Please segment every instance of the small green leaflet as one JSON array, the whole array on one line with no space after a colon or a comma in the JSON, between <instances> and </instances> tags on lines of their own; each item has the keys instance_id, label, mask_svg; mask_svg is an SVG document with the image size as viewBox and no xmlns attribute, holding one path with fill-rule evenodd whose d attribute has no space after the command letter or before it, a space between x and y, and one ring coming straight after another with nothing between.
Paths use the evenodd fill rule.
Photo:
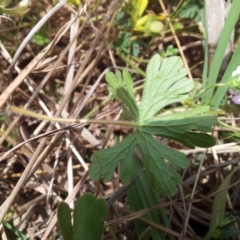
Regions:
<instances>
[{"instance_id":1,"label":"small green leaflet","mask_svg":"<svg viewBox=\"0 0 240 240\"><path fill-rule=\"evenodd\" d=\"M127 70L123 70L123 79L120 71L116 71L115 75L111 72L106 73L106 79L109 84L109 89L112 94L119 99L124 103L124 110L126 111L125 114L130 115L131 115L133 120L137 121L138 119L138 109L136 101L134 96L133 89L133 82L131 77L128 71Z\"/></svg>"},{"instance_id":2,"label":"small green leaflet","mask_svg":"<svg viewBox=\"0 0 240 240\"><path fill-rule=\"evenodd\" d=\"M190 148L197 146L202 147L210 147L216 144L213 137L206 133L212 131L213 126L218 122L214 115L207 114L209 107L205 106L189 110L182 113L178 113L162 116L155 115L164 107L173 103L182 101L186 99L193 87L193 81L185 77L186 75L186 69L182 68L183 64L181 58L177 57L164 58L163 61L157 53L149 62L146 73L146 80L144 85L142 99L138 107L134 96L133 81L127 70L122 73L118 71L114 74L110 72L106 74L106 78L109 85L109 89L113 96L117 98L123 102L123 117L127 115L129 120L136 122L137 126L135 132L113 147L99 151L91 157L92 164L89 171L90 176L94 181L103 178L104 182L110 180L118 164L121 163L121 168L120 177L123 182L129 181L133 175L133 162L134 150L137 149L141 152L143 163L146 169L151 185L160 193L169 196L175 195L177 189L177 185L181 184L181 178L176 171L187 168L190 163L184 154L164 146L152 136L160 136L180 142Z\"/></svg>"}]
</instances>

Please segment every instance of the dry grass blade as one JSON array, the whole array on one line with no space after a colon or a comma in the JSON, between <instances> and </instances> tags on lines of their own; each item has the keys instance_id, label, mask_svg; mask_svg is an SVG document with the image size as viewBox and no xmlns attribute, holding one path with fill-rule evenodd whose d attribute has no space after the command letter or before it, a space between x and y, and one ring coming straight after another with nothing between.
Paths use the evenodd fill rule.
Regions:
<instances>
[{"instance_id":1,"label":"dry grass blade","mask_svg":"<svg viewBox=\"0 0 240 240\"><path fill-rule=\"evenodd\" d=\"M0 97L0 106L1 108L10 95L15 89L23 80L30 72L43 57L44 57L48 50L54 46L60 38L67 30L71 25L73 21L71 21L65 25L61 30L60 28L59 34L57 34L52 42L26 67L9 86L2 94ZM0 220L1 222L3 218L19 190L22 186L28 176L29 173L31 169L35 163L36 158L40 155L40 151L41 152L46 140L43 139L40 144L38 148L32 158L18 182L11 194L0 208ZM80 13L82 14L86 8L86 4L85 7ZM76 19L73 20L75 21Z\"/></svg>"},{"instance_id":2,"label":"dry grass blade","mask_svg":"<svg viewBox=\"0 0 240 240\"><path fill-rule=\"evenodd\" d=\"M9 75L11 76L12 74L12 70L15 64L21 53L26 46L27 44L33 36L43 25L50 17L64 5L67 1L68 0L62 0L57 4L41 19L34 27L21 44L18 49L14 56L10 67L10 71Z\"/></svg>"},{"instance_id":3,"label":"dry grass blade","mask_svg":"<svg viewBox=\"0 0 240 240\"><path fill-rule=\"evenodd\" d=\"M0 219L2 220L5 214L19 190L28 177L33 165L35 165L35 169L37 167L48 151L51 146L51 142L47 149L40 155L47 139L43 139L40 143L34 154L32 158L28 164L25 170L14 189L3 205L1 207ZM69 97L76 85L78 81L79 77L87 63L93 51L97 45L101 36L101 32L98 32L93 44L74 79L72 86L66 94L55 116L58 116L64 107ZM6 89L2 95L0 99L2 105L13 91L28 74L36 65L42 58L46 52L46 48L38 57L34 59L32 63L25 69L25 74L21 73L14 81L14 87L10 86L11 88ZM116 8L116 4L115 2L106 15L110 17ZM108 17L107 16L104 21L103 20L102 31L108 22ZM53 138L52 143L54 143L57 138ZM46 131L49 132L52 127L51 127ZM47 51L48 49L52 46L48 46ZM66 26L70 27L70 24ZM39 159L36 161L37 157ZM66 28L63 30L67 30Z\"/></svg>"},{"instance_id":4,"label":"dry grass blade","mask_svg":"<svg viewBox=\"0 0 240 240\"><path fill-rule=\"evenodd\" d=\"M0 108L2 108L5 103L13 92L29 74L35 67L43 58L51 48L52 48L56 45L59 40L63 35L69 28L77 18L78 17L83 13L84 9L83 7L83 11L78 13L80 14L76 16L76 18L70 21L63 26L56 35L53 41L35 57L27 67L16 77L4 91L0 96ZM85 8L86 10L86 6L85 4Z\"/></svg>"},{"instance_id":5,"label":"dry grass blade","mask_svg":"<svg viewBox=\"0 0 240 240\"><path fill-rule=\"evenodd\" d=\"M187 115L188 110L195 110L200 113L203 108L212 109L208 100L213 96L206 97L205 106L200 106L202 92L206 91L206 78L210 84L211 76L207 78L206 67L212 65L207 61L208 50L203 51L205 38L204 32L207 28L202 15L208 5L202 1L146 1L147 6L133 5L143 0L129 1L116 0L54 1L39 0L30 2L28 13L21 17L13 17L11 22L6 19L1 18L0 68L0 107L2 111L0 118L0 220L5 219L0 226L0 238L12 240L13 228L27 239L58 239L61 235L61 228L57 223L56 212L60 202L65 201L74 212L75 202L83 195L90 193L105 200L108 208L108 215L105 220L105 231L101 239L148 239L157 240L170 239L200 239L209 238L210 229L224 227L223 234L231 230L239 230L239 226L233 223L229 229L220 223L235 219L239 203L240 191L238 187L240 171L231 174L240 163L239 156L239 107L231 103L232 93L228 93L221 101L224 106L214 112L206 110L206 114L216 115L219 121L213 132L217 145L209 149L197 147L193 149L188 149L180 143L162 134L158 127L152 127L153 139L158 145L146 157L144 151L149 145L150 137L142 147L143 139L137 140L135 148L140 146L143 153L131 148L132 155L127 153L130 143L122 150L116 148L132 134L137 134L142 128L137 119L130 120L131 111L126 111L123 99L114 96L109 84L108 71L114 72L128 70L133 81L123 76L123 87L132 91L131 98L138 108L144 97L146 75L145 70L152 56L158 53L164 61L181 55L187 68L186 73L194 79L195 87L185 101L167 105L156 113L161 117L166 116L171 121L172 114ZM170 181L165 180L168 176L162 167L156 168L159 162L167 162L158 150L159 143L176 153L167 166L178 173L175 195L169 193L174 187ZM192 131L202 136L198 140L205 143L204 136L193 127L202 123L199 115L192 126ZM237 47L230 62L238 63L240 44L236 42ZM238 7L231 7L231 17L236 21ZM94 178L91 171L97 162L99 175ZM155 185L159 192L150 185L161 176L167 176ZM162 185L170 190L167 198L161 190ZM224 21L225 13L220 13L219 20ZM238 1L232 1L232 6L240 5ZM110 161L104 160L105 156L112 156ZM119 155L120 162L112 165ZM180 124L175 124L177 130L181 131ZM153 175L145 175L152 168ZM110 153L112 149L116 149L116 155ZM9 77L9 65L13 81ZM223 75L231 75L229 69ZM94 230L96 224L90 224ZM183 158L177 157L179 152ZM230 24L225 24L224 29Z\"/></svg>"},{"instance_id":6,"label":"dry grass blade","mask_svg":"<svg viewBox=\"0 0 240 240\"><path fill-rule=\"evenodd\" d=\"M160 225L154 223L143 217L142 216L152 211L166 207L172 204L172 202L164 202L166 203L162 203L156 206L154 206L150 208L138 211L139 212L132 213L128 210L124 208L121 208L117 206L113 206L117 209L126 213L128 213L128 215L121 217L120 217L115 220L110 221L105 224L105 226L109 226L116 223L122 223L136 219L138 219L150 225L151 226L156 228L164 232L177 237L179 238L180 236L180 234L176 232L170 230Z\"/></svg>"}]
</instances>

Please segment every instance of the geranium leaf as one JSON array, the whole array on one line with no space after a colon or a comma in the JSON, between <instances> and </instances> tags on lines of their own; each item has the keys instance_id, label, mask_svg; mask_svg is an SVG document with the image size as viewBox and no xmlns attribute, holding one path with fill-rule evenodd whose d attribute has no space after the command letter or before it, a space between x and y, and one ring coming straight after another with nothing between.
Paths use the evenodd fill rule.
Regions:
<instances>
[{"instance_id":1,"label":"geranium leaf","mask_svg":"<svg viewBox=\"0 0 240 240\"><path fill-rule=\"evenodd\" d=\"M157 53L150 61L147 68L146 75L146 80L144 86L143 94L140 106L139 107L140 122L151 118L162 108L173 103L178 102L185 100L188 96L193 87L193 81L186 78L186 69L182 68L183 64L181 58L177 57L166 58L162 60L160 56Z\"/></svg>"},{"instance_id":2,"label":"geranium leaf","mask_svg":"<svg viewBox=\"0 0 240 240\"><path fill-rule=\"evenodd\" d=\"M137 121L138 117L138 109L134 95L133 90L133 81L130 74L129 74L127 70L123 70L123 79L120 71L116 71L115 75L111 72L106 73L106 79L109 84L109 89L113 95L119 99L123 102L125 106L125 110L127 111L127 115L129 115L130 114L133 120Z\"/></svg>"},{"instance_id":3,"label":"geranium leaf","mask_svg":"<svg viewBox=\"0 0 240 240\"><path fill-rule=\"evenodd\" d=\"M89 170L90 177L94 180L98 180L101 178L103 178L105 182L110 181L117 166L119 162L123 161L124 164L126 164L126 161L132 161L134 150L136 143L136 139L135 134L133 134L126 138L120 143L110 148L98 151L96 154L92 155L91 160L93 162L90 169ZM127 173L121 173L123 174L121 175L126 177L122 180L128 181L131 176ZM129 168L128 171L130 170Z\"/></svg>"},{"instance_id":4,"label":"geranium leaf","mask_svg":"<svg viewBox=\"0 0 240 240\"><path fill-rule=\"evenodd\" d=\"M164 137L175 140L182 143L190 148L194 148L195 146L202 147L210 147L215 145L215 139L211 136L204 132L210 132L214 129L212 128L217 122L217 118L213 115L208 115L206 114L198 115L198 113L202 113L201 109L197 110L193 109L183 113L179 113L163 116L153 118L140 123L140 127L138 129L143 132L154 135Z\"/></svg>"},{"instance_id":5,"label":"geranium leaf","mask_svg":"<svg viewBox=\"0 0 240 240\"><path fill-rule=\"evenodd\" d=\"M180 113L171 114L157 117L157 113L164 107L173 103L185 100L188 96L193 87L193 81L185 77L187 72L182 66L182 60L178 57L174 57L166 58L162 60L159 55L155 55L148 64L141 103L137 106L133 89L133 81L129 73L124 69L123 74L119 71L114 74L110 72L106 74L106 78L109 84L109 88L113 95L123 102L123 108L125 116L131 121L135 121L136 131L115 146L98 152L91 157L92 164L90 168L90 177L95 180L102 178L106 181L110 180L118 163L121 163L120 179L124 182L128 181L133 175L133 162L134 150L137 146L142 155L142 159L151 183L160 193L170 196L177 192L177 187L181 182L181 178L176 171L188 167L189 163L186 157L183 153L174 150L163 145L155 139L152 135L165 137L182 143L191 149L196 146L203 147L212 147L215 143L215 139L207 133L213 131L213 126L218 122L214 115L208 114L209 108L208 106L199 107Z\"/></svg>"},{"instance_id":6,"label":"geranium leaf","mask_svg":"<svg viewBox=\"0 0 240 240\"><path fill-rule=\"evenodd\" d=\"M143 156L144 165L146 168L149 177L152 184L160 193L170 196L176 193L177 189L176 185L179 185L181 182L181 177L175 172L181 168L185 168L189 166L189 161L183 153L170 149L164 146L160 143L155 140L151 135L147 134L137 131L137 142L141 152Z\"/></svg>"}]
</instances>

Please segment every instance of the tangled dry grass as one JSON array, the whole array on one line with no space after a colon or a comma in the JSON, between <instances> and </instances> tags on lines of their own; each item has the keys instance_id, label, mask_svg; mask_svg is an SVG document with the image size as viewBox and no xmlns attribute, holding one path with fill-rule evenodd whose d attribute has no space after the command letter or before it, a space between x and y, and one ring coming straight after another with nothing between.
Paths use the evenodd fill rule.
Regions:
<instances>
[{"instance_id":1,"label":"tangled dry grass","mask_svg":"<svg viewBox=\"0 0 240 240\"><path fill-rule=\"evenodd\" d=\"M106 232L103 239L114 239L114 235L119 239L136 239L132 220L139 219L144 223L176 238L180 238L184 222L189 217L191 222L186 226L188 238L201 239L208 231L213 199L221 182L239 161L239 148L238 143L218 138L225 129L221 128L214 131L219 144L211 149L201 149L187 150L181 145L164 139L160 139L164 144L188 154L192 166L182 174L183 180L182 191L171 199L162 198L162 204L134 213L130 211L124 192L125 187L119 180L117 171L111 183L95 183L88 178L89 159L91 154L105 147L112 146L129 133L130 129L121 127L106 127L99 124L86 125L52 123L14 114L4 110L1 123L0 140L1 151L0 168L0 197L1 213L19 230L31 239L56 239L59 235L59 230L56 224L56 210L59 203L64 200L73 206L73 201L86 192L97 193L107 200L112 199L109 205L109 214L105 225L110 227L111 231ZM90 117L96 119L118 119L121 109L119 103L109 98L104 73L106 69L129 66L110 46L119 33L119 29L113 24L115 16L121 5L122 1L90 1L87 7L82 6L78 9L66 4L48 20L42 29L42 38L50 43L44 42L45 47L38 45L35 38L31 38L18 57L11 75L9 69L14 54L34 25L52 8L53 4L48 1L33 1L28 13L22 18L14 18L12 22L2 20L0 33L1 41L0 70L1 84L0 88L1 92L0 104L5 110L7 103L51 116L67 118L79 118ZM201 76L203 57L200 40L194 36L181 33L179 39L190 67L196 66L191 73L195 79ZM146 220L144 214L157 208L165 208L171 221L172 230L163 227ZM165 46L174 42L172 35L157 37L148 48L141 47L141 59L148 58L158 51L159 46ZM239 177L235 176L228 197L228 211L239 210L239 189L237 185ZM1 227L2 239L12 239L11 231ZM223 120L233 125L237 123L233 115ZM146 63L140 61L138 68L145 69ZM135 76L136 84L141 83L140 78ZM40 58L45 60L39 63Z\"/></svg>"}]
</instances>

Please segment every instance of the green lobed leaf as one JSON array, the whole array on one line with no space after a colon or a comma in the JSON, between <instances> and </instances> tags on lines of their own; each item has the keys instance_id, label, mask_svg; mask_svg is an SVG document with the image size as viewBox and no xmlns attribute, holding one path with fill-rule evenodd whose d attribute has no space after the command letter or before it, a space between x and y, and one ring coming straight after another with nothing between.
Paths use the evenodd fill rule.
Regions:
<instances>
[{"instance_id":1,"label":"green lobed leaf","mask_svg":"<svg viewBox=\"0 0 240 240\"><path fill-rule=\"evenodd\" d=\"M240 230L238 228L234 227L224 230L223 231L222 235L223 239L233 239L233 237L235 237L240 236Z\"/></svg>"},{"instance_id":2,"label":"green lobed leaf","mask_svg":"<svg viewBox=\"0 0 240 240\"><path fill-rule=\"evenodd\" d=\"M131 115L133 120L137 120L138 118L138 109L134 95L133 90L133 81L131 77L131 76L127 70L123 70L123 78L122 80L122 75L120 71L115 71L115 75L111 72L107 72L106 75L106 79L109 84L109 89L113 95L120 99L125 105L126 109L130 115Z\"/></svg>"},{"instance_id":3,"label":"green lobed leaf","mask_svg":"<svg viewBox=\"0 0 240 240\"><path fill-rule=\"evenodd\" d=\"M58 207L57 213L58 221L62 235L64 240L73 240L73 229L71 221L71 212L70 208L68 204L64 202L61 202Z\"/></svg>"},{"instance_id":4,"label":"green lobed leaf","mask_svg":"<svg viewBox=\"0 0 240 240\"><path fill-rule=\"evenodd\" d=\"M129 72L125 69L123 71L123 79L125 83L126 89L131 98L135 100L134 101L136 104L135 99L133 85L133 81L131 76Z\"/></svg>"},{"instance_id":5,"label":"green lobed leaf","mask_svg":"<svg viewBox=\"0 0 240 240\"><path fill-rule=\"evenodd\" d=\"M146 171L145 170L138 178L127 190L126 193L128 201L131 211L136 212L141 210L149 208L160 203L161 202L160 197L156 190L149 186L149 183ZM144 215L145 218L157 224L161 225L168 226L168 230L172 228L166 223L165 219L167 219L167 215L164 209L160 209L155 211L152 211ZM133 221L135 228L135 230L139 240L142 239L141 237L148 227L145 223L137 219ZM134 154L133 164L134 162L134 166L133 173L134 171L134 176L138 175L141 171L143 167L142 161ZM164 233L154 228L152 228L150 232L152 240L161 240L165 239Z\"/></svg>"},{"instance_id":6,"label":"green lobed leaf","mask_svg":"<svg viewBox=\"0 0 240 240\"><path fill-rule=\"evenodd\" d=\"M175 170L177 170L181 168L185 168L189 166L189 162L186 156L182 153L169 148L164 146L160 143L155 140L151 135L137 131L137 141L138 145L143 157L143 161L151 183L152 183L153 187L157 189L157 191L168 196L172 196L176 193L177 189L176 185L179 185L181 182L181 177L177 174Z\"/></svg>"},{"instance_id":7,"label":"green lobed leaf","mask_svg":"<svg viewBox=\"0 0 240 240\"><path fill-rule=\"evenodd\" d=\"M199 113L201 109L197 110L193 109L183 113L179 113L163 116L153 118L140 123L138 130L150 134L158 136L166 137L177 141L182 143L190 148L194 148L195 146L204 147L210 147L215 145L215 139L211 136L202 132L212 132L212 128L217 122L216 116L207 114L203 115L193 115Z\"/></svg>"},{"instance_id":8,"label":"green lobed leaf","mask_svg":"<svg viewBox=\"0 0 240 240\"><path fill-rule=\"evenodd\" d=\"M146 80L144 86L142 101L138 107L135 100L133 92L133 82L130 74L124 70L122 75L118 70L115 75L109 71L106 75L112 94L124 102L123 108L125 116L130 115L130 120L135 120L138 124L137 131L112 148L102 150L95 154L91 158L92 164L89 171L90 176L94 181L103 178L104 182L110 180L119 162L121 162L121 170L120 177L122 181L127 182L133 175L133 169L134 165L132 161L134 154L134 150L136 146L140 149L146 170L151 183L159 192L169 196L173 195L177 190L177 185L181 183L181 178L176 171L188 167L189 163L184 154L164 146L153 138L151 135L166 137L180 142L191 148L196 146L203 147L209 147L215 145L215 138L205 133L213 131L213 127L217 122L216 117L206 113L210 110L208 106L199 107L182 113L177 113L169 115L154 117L161 108L175 102L182 101L188 97L188 93L193 87L193 81L186 78L186 70L182 68L182 60L178 57L174 57L166 58L162 60L159 55L155 55L150 61L147 68Z\"/></svg>"},{"instance_id":9,"label":"green lobed leaf","mask_svg":"<svg viewBox=\"0 0 240 240\"><path fill-rule=\"evenodd\" d=\"M187 72L183 67L182 61L180 57L176 57L166 58L162 60L160 56L157 53L149 62L146 73L146 80L144 86L143 94L140 106L139 107L139 116L140 122L149 119L155 115L160 109L175 102L179 102L184 100L188 97L189 91L191 91L193 87L193 81L185 77Z\"/></svg>"},{"instance_id":10,"label":"green lobed leaf","mask_svg":"<svg viewBox=\"0 0 240 240\"><path fill-rule=\"evenodd\" d=\"M96 180L103 178L105 182L110 181L117 166L119 162L123 161L123 164L127 164L129 168L125 167L121 170L124 171L124 170L128 172L122 172L121 175L123 181L128 181L131 176L132 176L131 169L132 164L130 163L128 164L128 161L131 162L133 157L135 145L136 145L136 139L135 134L132 134L121 142L113 147L99 151L92 156L90 160L93 162L89 170L89 174L91 178L91 179Z\"/></svg>"}]
</instances>

